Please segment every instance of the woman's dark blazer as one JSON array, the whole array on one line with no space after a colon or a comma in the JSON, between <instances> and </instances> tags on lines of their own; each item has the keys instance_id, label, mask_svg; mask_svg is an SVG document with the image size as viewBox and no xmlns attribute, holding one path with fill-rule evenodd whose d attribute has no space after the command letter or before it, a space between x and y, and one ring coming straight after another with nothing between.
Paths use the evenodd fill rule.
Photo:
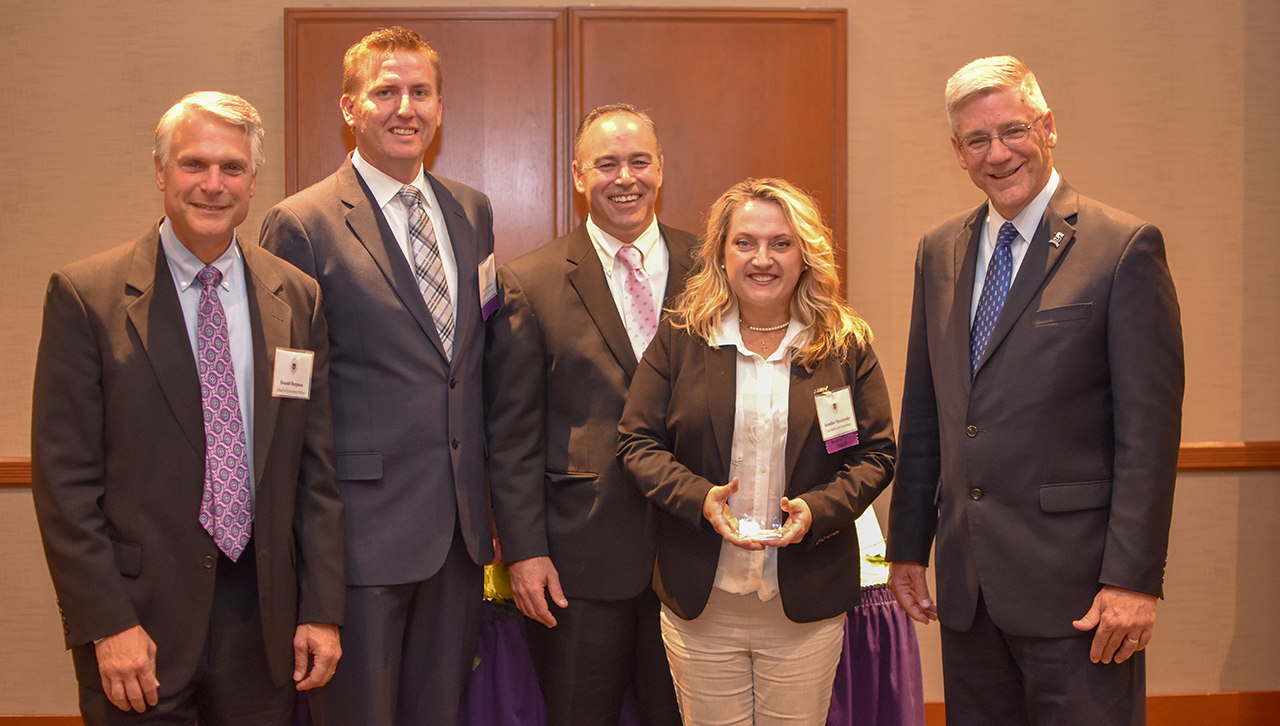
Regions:
<instances>
[{"instance_id":1,"label":"woman's dark blazer","mask_svg":"<svg viewBox=\"0 0 1280 726\"><path fill-rule=\"evenodd\" d=\"M656 507L658 552L653 584L663 603L682 619L693 619L701 613L712 590L723 540L703 517L702 506L710 487L727 483L735 414L737 349L733 346L714 347L663 320L634 377L620 424L619 460L629 477ZM796 363L791 366L788 430L785 461L788 498L803 498L813 514L812 528L802 539L778 551L778 582L785 614L794 622L811 622L839 615L857 605L860 597L859 550L854 521L892 479L896 450L887 388L876 357L869 345L851 349L844 358L823 360L812 373ZM834 453L827 453L816 415L814 392L824 387L834 390L847 385L852 389L859 443Z\"/></svg>"}]
</instances>

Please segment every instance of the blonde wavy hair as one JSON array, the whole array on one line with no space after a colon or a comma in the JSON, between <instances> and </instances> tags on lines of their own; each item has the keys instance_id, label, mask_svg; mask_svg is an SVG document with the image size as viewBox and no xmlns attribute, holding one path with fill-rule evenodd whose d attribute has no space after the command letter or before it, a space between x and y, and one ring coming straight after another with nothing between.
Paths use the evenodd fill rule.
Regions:
<instances>
[{"instance_id":1,"label":"blonde wavy hair","mask_svg":"<svg viewBox=\"0 0 1280 726\"><path fill-rule=\"evenodd\" d=\"M672 324L709 343L722 320L738 303L724 268L725 248L734 212L752 199L777 204L799 242L804 266L790 302L791 316L804 326L804 331L794 339L798 345L792 360L811 371L825 358L844 355L851 346L861 347L871 342L873 335L867 323L855 313L842 296L829 229L823 224L815 199L784 180L775 178L749 178L733 186L716 201L709 214L705 238L686 288L672 309Z\"/></svg>"}]
</instances>

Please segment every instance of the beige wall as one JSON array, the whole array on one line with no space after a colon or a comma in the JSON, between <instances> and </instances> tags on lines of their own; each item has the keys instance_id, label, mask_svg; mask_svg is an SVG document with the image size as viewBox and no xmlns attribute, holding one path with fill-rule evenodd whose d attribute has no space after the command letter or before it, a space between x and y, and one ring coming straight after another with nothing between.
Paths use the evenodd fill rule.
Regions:
<instances>
[{"instance_id":1,"label":"beige wall","mask_svg":"<svg viewBox=\"0 0 1280 726\"><path fill-rule=\"evenodd\" d=\"M1183 308L1188 369L1184 440L1280 440L1280 335L1280 253L1277 249L1280 92L1280 5L1271 0L1068 0L1051 4L990 0L846 2L849 40L849 275L851 300L872 323L895 399L900 389L915 242L930 225L981 200L950 152L940 92L949 73L975 57L999 53L1019 54L1037 72L1060 129L1057 168L1079 190L1157 223L1164 230ZM287 3L240 0L219 4L74 0L61 3L7 3L0 31L0 86L10 109L0 127L0 247L5 259L0 281L0 456L27 456L31 380L44 282L58 266L133 238L162 214L148 151L155 120L174 100L192 89L219 89L243 95L259 108L268 127L268 160L244 234L253 240L264 212L283 196L283 8ZM1149 663L1151 693L1280 689L1280 629L1275 618L1280 585L1280 473L1183 476L1179 483L1165 601ZM75 690L37 540L28 490L0 491L0 713L66 713L75 711ZM936 627L921 630L928 699L941 699ZM780 5L778 1L699 2L690 5ZM672 5L667 1L625 0L624 5ZM457 0L448 6L515 3ZM342 4L385 6L385 0Z\"/></svg>"}]
</instances>

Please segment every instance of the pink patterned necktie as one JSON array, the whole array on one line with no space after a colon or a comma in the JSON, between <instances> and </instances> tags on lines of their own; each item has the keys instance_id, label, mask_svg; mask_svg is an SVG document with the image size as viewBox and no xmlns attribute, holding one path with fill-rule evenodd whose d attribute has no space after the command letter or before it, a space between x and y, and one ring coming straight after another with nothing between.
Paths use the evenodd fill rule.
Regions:
<instances>
[{"instance_id":1,"label":"pink patterned necktie","mask_svg":"<svg viewBox=\"0 0 1280 726\"><path fill-rule=\"evenodd\" d=\"M625 325L637 359L641 357L657 331L658 312L654 304L653 295L643 263L643 253L633 245L623 245L616 254L627 265L628 271L624 286L623 304Z\"/></svg>"},{"instance_id":2,"label":"pink patterned necktie","mask_svg":"<svg viewBox=\"0 0 1280 726\"><path fill-rule=\"evenodd\" d=\"M412 185L404 185L398 195L409 209L409 235L412 242L414 269L420 291L432 316L448 360L452 359L454 320L447 282L433 226L427 213L421 191Z\"/></svg>"},{"instance_id":3,"label":"pink patterned necktie","mask_svg":"<svg viewBox=\"0 0 1280 726\"><path fill-rule=\"evenodd\" d=\"M206 443L205 462L205 481L199 517L201 525L210 533L218 547L233 562L238 560L248 543L252 532L251 498L246 440L230 347L226 314L216 291L223 274L210 264L196 275L202 286L197 323L197 354Z\"/></svg>"},{"instance_id":4,"label":"pink patterned necktie","mask_svg":"<svg viewBox=\"0 0 1280 726\"><path fill-rule=\"evenodd\" d=\"M971 331L971 377L975 374L1008 293L1012 276L1012 264L1011 245L1018 235L1016 228L1009 222L1005 222L999 231L995 248L988 267Z\"/></svg>"}]
</instances>

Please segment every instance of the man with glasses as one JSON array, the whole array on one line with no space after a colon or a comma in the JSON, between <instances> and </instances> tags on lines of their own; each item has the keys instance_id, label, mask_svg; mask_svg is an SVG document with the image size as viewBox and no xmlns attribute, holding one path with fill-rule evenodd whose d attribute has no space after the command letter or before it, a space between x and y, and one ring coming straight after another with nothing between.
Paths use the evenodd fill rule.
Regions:
<instances>
[{"instance_id":1,"label":"man with glasses","mask_svg":"<svg viewBox=\"0 0 1280 726\"><path fill-rule=\"evenodd\" d=\"M1051 153L1058 140L1055 123L1032 72L1008 56L980 59L961 68L947 83L946 101L957 159L988 200L932 230L920 240L904 386L897 475L890 515L891 588L903 608L918 622L941 621L947 723L952 724L1145 724L1145 649L1152 635L1163 580L1178 454L1184 373L1179 309L1159 229L1077 193L1054 170ZM931 599L924 572L936 533L937 603Z\"/></svg>"},{"instance_id":2,"label":"man with glasses","mask_svg":"<svg viewBox=\"0 0 1280 726\"><path fill-rule=\"evenodd\" d=\"M503 558L509 565L516 604L529 617L528 638L551 726L617 726L627 683L635 685L642 724L657 726L681 723L660 631L659 602L651 587L655 548L644 499L616 464L617 427L637 362L655 332L660 311L684 288L696 236L658 223L654 211L662 180L663 159L653 119L626 104L614 104L593 109L580 123L574 139L574 187L587 198L589 217L570 233L500 268L501 307L491 320L486 356L486 394L493 506Z\"/></svg>"}]
</instances>

